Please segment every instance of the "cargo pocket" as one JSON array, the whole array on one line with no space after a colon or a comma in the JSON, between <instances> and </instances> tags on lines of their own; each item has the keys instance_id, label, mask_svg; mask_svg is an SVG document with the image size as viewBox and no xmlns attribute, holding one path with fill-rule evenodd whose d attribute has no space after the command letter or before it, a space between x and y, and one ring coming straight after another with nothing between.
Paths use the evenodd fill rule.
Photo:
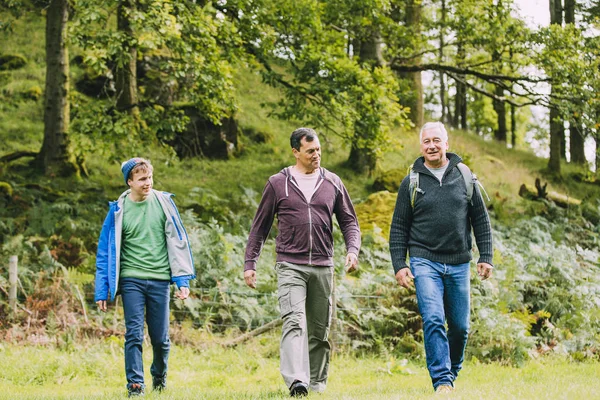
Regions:
<instances>
[{"instance_id":1,"label":"cargo pocket","mask_svg":"<svg viewBox=\"0 0 600 400\"><path fill-rule=\"evenodd\" d=\"M292 313L291 294L289 288L284 288L280 290L278 297L281 318L283 318L288 315Z\"/></svg>"}]
</instances>

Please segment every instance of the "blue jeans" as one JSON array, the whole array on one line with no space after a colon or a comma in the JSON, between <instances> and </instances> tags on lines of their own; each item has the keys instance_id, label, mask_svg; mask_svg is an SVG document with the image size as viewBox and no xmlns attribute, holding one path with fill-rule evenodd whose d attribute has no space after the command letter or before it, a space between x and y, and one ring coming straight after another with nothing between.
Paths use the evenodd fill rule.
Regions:
<instances>
[{"instance_id":1,"label":"blue jeans","mask_svg":"<svg viewBox=\"0 0 600 400\"><path fill-rule=\"evenodd\" d=\"M144 388L144 375L142 353L142 349L144 334L144 314L146 314L146 319L149 335L153 349L153 361L150 371L153 377L162 378L166 377L168 358L170 349L169 326L170 281L146 280L134 278L122 278L120 284L120 291L122 296L126 330L124 347L125 355L125 368L128 388L135 383L140 383Z\"/></svg>"},{"instance_id":2,"label":"blue jeans","mask_svg":"<svg viewBox=\"0 0 600 400\"><path fill-rule=\"evenodd\" d=\"M464 358L464 352L468 338L470 317L470 263L452 265L440 263L417 257L410 257L410 267L414 276L418 305L423 320L424 340L427 364L434 389L441 385L452 385L461 369ZM449 326L447 332L445 325L446 320Z\"/></svg>"}]
</instances>

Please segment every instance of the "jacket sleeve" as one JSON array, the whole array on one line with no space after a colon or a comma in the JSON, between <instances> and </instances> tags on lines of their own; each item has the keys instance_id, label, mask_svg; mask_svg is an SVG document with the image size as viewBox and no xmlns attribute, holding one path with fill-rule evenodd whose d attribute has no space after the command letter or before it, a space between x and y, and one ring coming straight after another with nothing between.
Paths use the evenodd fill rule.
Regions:
<instances>
[{"instance_id":1,"label":"jacket sleeve","mask_svg":"<svg viewBox=\"0 0 600 400\"><path fill-rule=\"evenodd\" d=\"M180 265L184 265L186 267L180 272L183 273L171 277L171 282L176 284L178 288L185 287L189 287L189 281L196 278L196 271L191 247L190 240L178 209L173 199L173 195L169 194L168 200L172 206L175 215L172 217L175 228L179 231L180 226L181 231L185 237L186 249L177 249L184 253L178 259Z\"/></svg>"},{"instance_id":2,"label":"jacket sleeve","mask_svg":"<svg viewBox=\"0 0 600 400\"><path fill-rule=\"evenodd\" d=\"M268 181L263 191L262 197L252 224L245 253L245 263L244 270L256 270L256 263L261 253L265 241L268 236L274 220L276 204L276 196L275 191L270 181Z\"/></svg>"},{"instance_id":3,"label":"jacket sleeve","mask_svg":"<svg viewBox=\"0 0 600 400\"><path fill-rule=\"evenodd\" d=\"M472 199L472 203L469 207L469 217L471 225L472 226L478 250L479 250L480 256L478 263L484 262L492 265L493 253L492 230L489 216L481 193L477 184L474 184L474 190Z\"/></svg>"},{"instance_id":4,"label":"jacket sleeve","mask_svg":"<svg viewBox=\"0 0 600 400\"><path fill-rule=\"evenodd\" d=\"M341 229L345 241L347 252L356 254L358 257L361 245L361 234L357 218L351 199L347 190L340 179L339 183L340 191L337 195L335 205L333 210Z\"/></svg>"},{"instance_id":5,"label":"jacket sleeve","mask_svg":"<svg viewBox=\"0 0 600 400\"><path fill-rule=\"evenodd\" d=\"M112 211L112 207L110 207L102 227L98 243L96 259L95 291L95 301L107 300L109 296L109 281L108 273L109 267L108 263L109 245L109 235L114 223L114 214Z\"/></svg>"},{"instance_id":6,"label":"jacket sleeve","mask_svg":"<svg viewBox=\"0 0 600 400\"><path fill-rule=\"evenodd\" d=\"M408 267L406 260L408 249L408 245L411 223L412 225L412 209L410 203L410 194L409 192L410 180L407 176L402 182L399 189L390 229L389 247L395 275L401 269Z\"/></svg>"}]
</instances>

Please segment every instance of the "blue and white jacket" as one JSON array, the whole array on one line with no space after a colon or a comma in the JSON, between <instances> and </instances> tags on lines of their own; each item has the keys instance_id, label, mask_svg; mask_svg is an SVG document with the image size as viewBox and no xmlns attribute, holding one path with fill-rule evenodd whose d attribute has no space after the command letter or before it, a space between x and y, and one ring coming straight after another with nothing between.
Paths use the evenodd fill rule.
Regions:
<instances>
[{"instance_id":1,"label":"blue and white jacket","mask_svg":"<svg viewBox=\"0 0 600 400\"><path fill-rule=\"evenodd\" d=\"M98 244L96 263L95 294L95 301L107 300L110 294L110 299L114 300L118 290L120 269L120 256L122 237L123 211L123 203L125 198L131 191L127 190L115 201L109 203L109 210L102 227ZM153 190L166 216L165 230L166 244L171 272L171 282L177 284L178 288L189 287L189 280L195 278L195 270L189 240L178 211L172 198L174 194Z\"/></svg>"}]
</instances>

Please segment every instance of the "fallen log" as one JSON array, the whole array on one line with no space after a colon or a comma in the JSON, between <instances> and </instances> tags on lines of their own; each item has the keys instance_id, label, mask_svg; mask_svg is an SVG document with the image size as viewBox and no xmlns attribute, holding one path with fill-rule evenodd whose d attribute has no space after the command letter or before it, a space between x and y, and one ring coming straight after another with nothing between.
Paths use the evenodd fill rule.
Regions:
<instances>
[{"instance_id":1,"label":"fallen log","mask_svg":"<svg viewBox=\"0 0 600 400\"><path fill-rule=\"evenodd\" d=\"M540 196L540 186L536 187L523 183L519 190L519 195L525 199L534 200L538 200L544 198L553 201L556 205L561 207L566 208L574 206L578 206L581 204L581 200L571 197L567 195L558 193L553 191L546 192L544 184L543 196Z\"/></svg>"},{"instance_id":2,"label":"fallen log","mask_svg":"<svg viewBox=\"0 0 600 400\"><path fill-rule=\"evenodd\" d=\"M249 332L222 344L223 347L234 347L254 337L258 336L275 328L282 325L283 321L280 317L264 325Z\"/></svg>"}]
</instances>

